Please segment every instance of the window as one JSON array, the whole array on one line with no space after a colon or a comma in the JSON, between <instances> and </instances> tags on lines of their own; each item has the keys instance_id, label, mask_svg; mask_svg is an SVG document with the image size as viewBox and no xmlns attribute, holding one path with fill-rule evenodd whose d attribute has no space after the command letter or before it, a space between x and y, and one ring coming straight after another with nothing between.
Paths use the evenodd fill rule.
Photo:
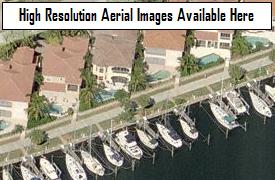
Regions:
<instances>
[{"instance_id":1,"label":"window","mask_svg":"<svg viewBox=\"0 0 275 180\"><path fill-rule=\"evenodd\" d=\"M220 48L225 49L230 49L230 43L225 43L221 42L220 44Z\"/></svg>"},{"instance_id":2,"label":"window","mask_svg":"<svg viewBox=\"0 0 275 180\"><path fill-rule=\"evenodd\" d=\"M99 70L100 73L103 73L104 71L103 67L102 69L101 67Z\"/></svg>"},{"instance_id":3,"label":"window","mask_svg":"<svg viewBox=\"0 0 275 180\"><path fill-rule=\"evenodd\" d=\"M118 67L113 67L112 70L113 72L118 73L129 73L129 69L128 68Z\"/></svg>"},{"instance_id":4,"label":"window","mask_svg":"<svg viewBox=\"0 0 275 180\"><path fill-rule=\"evenodd\" d=\"M215 42L214 45L215 48L218 48L218 42Z\"/></svg>"},{"instance_id":5,"label":"window","mask_svg":"<svg viewBox=\"0 0 275 180\"><path fill-rule=\"evenodd\" d=\"M206 45L206 41L202 40L198 40L196 46L199 47L205 47Z\"/></svg>"},{"instance_id":6,"label":"window","mask_svg":"<svg viewBox=\"0 0 275 180\"><path fill-rule=\"evenodd\" d=\"M0 111L0 117L11 117L12 115L11 111L1 110Z\"/></svg>"},{"instance_id":7,"label":"window","mask_svg":"<svg viewBox=\"0 0 275 180\"><path fill-rule=\"evenodd\" d=\"M73 91L77 92L78 90L78 86L77 85L73 85L69 84L68 86L67 84L67 90L69 91Z\"/></svg>"},{"instance_id":8,"label":"window","mask_svg":"<svg viewBox=\"0 0 275 180\"><path fill-rule=\"evenodd\" d=\"M229 40L230 40L230 34L226 33L221 33L220 35L220 39Z\"/></svg>"},{"instance_id":9,"label":"window","mask_svg":"<svg viewBox=\"0 0 275 180\"><path fill-rule=\"evenodd\" d=\"M99 76L98 78L99 80L103 80L103 76Z\"/></svg>"},{"instance_id":10,"label":"window","mask_svg":"<svg viewBox=\"0 0 275 180\"><path fill-rule=\"evenodd\" d=\"M12 107L12 103L7 101L1 101L0 99L0 106L3 107Z\"/></svg>"},{"instance_id":11,"label":"window","mask_svg":"<svg viewBox=\"0 0 275 180\"><path fill-rule=\"evenodd\" d=\"M208 41L207 45L208 43L207 47L208 45L208 48L212 47L212 45L211 41Z\"/></svg>"}]
</instances>

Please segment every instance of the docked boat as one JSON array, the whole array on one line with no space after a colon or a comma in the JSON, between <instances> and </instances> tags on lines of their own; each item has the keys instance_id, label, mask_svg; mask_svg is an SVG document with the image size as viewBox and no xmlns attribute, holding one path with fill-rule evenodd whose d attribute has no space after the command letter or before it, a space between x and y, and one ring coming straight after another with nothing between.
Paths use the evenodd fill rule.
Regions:
<instances>
[{"instance_id":1,"label":"docked boat","mask_svg":"<svg viewBox=\"0 0 275 180\"><path fill-rule=\"evenodd\" d=\"M123 165L124 159L117 151L110 146L106 145L108 144L103 143L103 149L108 161L115 166L120 167Z\"/></svg>"},{"instance_id":2,"label":"docked boat","mask_svg":"<svg viewBox=\"0 0 275 180\"><path fill-rule=\"evenodd\" d=\"M7 169L3 168L2 175L2 179L5 180L13 180L13 179L10 173Z\"/></svg>"},{"instance_id":3,"label":"docked boat","mask_svg":"<svg viewBox=\"0 0 275 180\"><path fill-rule=\"evenodd\" d=\"M188 138L192 140L196 140L198 138L199 134L199 133L195 127L195 124L194 123L190 123L186 121L183 119L179 119L183 132Z\"/></svg>"},{"instance_id":4,"label":"docked boat","mask_svg":"<svg viewBox=\"0 0 275 180\"><path fill-rule=\"evenodd\" d=\"M156 123L157 128L160 134L165 141L171 145L176 148L180 148L181 147L183 143L182 144L182 139L180 137L176 132L176 131L171 128L169 129L163 125L159 123Z\"/></svg>"},{"instance_id":5,"label":"docked boat","mask_svg":"<svg viewBox=\"0 0 275 180\"><path fill-rule=\"evenodd\" d=\"M266 92L273 101L274 103L275 101L275 88L272 87L268 85L265 85L265 90Z\"/></svg>"},{"instance_id":6,"label":"docked boat","mask_svg":"<svg viewBox=\"0 0 275 180\"><path fill-rule=\"evenodd\" d=\"M47 159L43 157L41 157L39 163L40 163L40 167L43 173L51 180L57 180L59 178L56 170L52 164Z\"/></svg>"},{"instance_id":7,"label":"docked boat","mask_svg":"<svg viewBox=\"0 0 275 180\"><path fill-rule=\"evenodd\" d=\"M73 157L68 154L66 154L65 160L67 169L70 175L73 180L87 180L87 177L85 172L83 168L80 164L80 163L76 161Z\"/></svg>"},{"instance_id":8,"label":"docked boat","mask_svg":"<svg viewBox=\"0 0 275 180\"><path fill-rule=\"evenodd\" d=\"M144 145L153 150L157 148L156 147L158 146L158 144L157 140L152 137L147 133L144 131L140 129L136 129L137 134L140 140Z\"/></svg>"},{"instance_id":9,"label":"docked boat","mask_svg":"<svg viewBox=\"0 0 275 180\"><path fill-rule=\"evenodd\" d=\"M82 158L84 163L89 170L97 175L102 176L104 175L105 169L102 165L97 159L87 152L82 150L81 152L81 156Z\"/></svg>"},{"instance_id":10,"label":"docked boat","mask_svg":"<svg viewBox=\"0 0 275 180\"><path fill-rule=\"evenodd\" d=\"M30 169L26 168L23 164L21 164L20 169L21 169L21 173L24 180L41 180L43 179L33 173Z\"/></svg>"},{"instance_id":11,"label":"docked boat","mask_svg":"<svg viewBox=\"0 0 275 180\"><path fill-rule=\"evenodd\" d=\"M251 99L252 103L256 111L261 114L265 116L270 117L272 116L272 114L271 110L265 101L261 98L251 91L249 92Z\"/></svg>"},{"instance_id":12,"label":"docked boat","mask_svg":"<svg viewBox=\"0 0 275 180\"><path fill-rule=\"evenodd\" d=\"M242 114L248 111L247 110L247 109L245 105L242 101L240 97L239 93L238 93L234 90L230 91L225 93L225 97L228 101L229 103L234 109L238 114Z\"/></svg>"},{"instance_id":13,"label":"docked boat","mask_svg":"<svg viewBox=\"0 0 275 180\"><path fill-rule=\"evenodd\" d=\"M210 107L212 112L216 119L221 125L227 129L231 130L237 127L239 127L239 124L235 121L235 117L232 116L226 112L219 106L211 102L210 103Z\"/></svg>"},{"instance_id":14,"label":"docked boat","mask_svg":"<svg viewBox=\"0 0 275 180\"><path fill-rule=\"evenodd\" d=\"M133 158L140 160L143 155L143 152L139 146L138 146L136 141L134 137L131 133L128 132L128 130L124 130L117 133L116 134L115 140L122 150L126 153Z\"/></svg>"}]
</instances>

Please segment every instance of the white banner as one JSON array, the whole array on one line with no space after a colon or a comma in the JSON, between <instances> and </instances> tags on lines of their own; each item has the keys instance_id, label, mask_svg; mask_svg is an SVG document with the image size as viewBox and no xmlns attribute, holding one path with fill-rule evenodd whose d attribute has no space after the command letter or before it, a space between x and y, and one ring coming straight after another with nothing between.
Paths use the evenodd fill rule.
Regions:
<instances>
[{"instance_id":1,"label":"white banner","mask_svg":"<svg viewBox=\"0 0 275 180\"><path fill-rule=\"evenodd\" d=\"M32 30L55 29L144 29L191 29L198 30L238 29L261 30L271 29L272 25L272 20L271 3L80 3L19 3L11 2L13 3L4 2L2 5L2 23L4 30L12 30L21 29Z\"/></svg>"}]
</instances>

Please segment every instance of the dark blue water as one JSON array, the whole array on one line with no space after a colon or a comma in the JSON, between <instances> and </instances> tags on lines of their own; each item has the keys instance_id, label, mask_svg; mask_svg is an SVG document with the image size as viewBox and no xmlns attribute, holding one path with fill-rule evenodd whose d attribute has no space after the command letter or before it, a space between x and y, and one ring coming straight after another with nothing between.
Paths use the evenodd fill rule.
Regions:
<instances>
[{"instance_id":1,"label":"dark blue water","mask_svg":"<svg viewBox=\"0 0 275 180\"><path fill-rule=\"evenodd\" d=\"M193 144L191 152L186 146L176 151L172 159L171 152L159 149L157 153L155 165L152 165L152 159L143 159L136 164L136 168L134 172L129 169L120 169L118 173L117 179L122 180L180 180L184 179L195 180L218 180L222 179L227 180L270 180L275 179L275 118L268 120L265 126L262 118L251 106L250 115L244 115L239 118L240 122L248 121L247 132L240 128L235 129L229 133L229 137L227 140L225 136L210 117L206 111L211 112L208 105L205 101L200 108L199 104L192 105L190 108L191 117L195 118L197 123L197 127L203 135L211 134L211 139L209 147L202 137L198 141ZM62 179L71 179L67 173L64 160L64 155L61 151L52 154L54 160L63 172ZM183 135L180 128L179 123L175 121L175 117L171 117L171 123L180 135ZM248 93L246 88L242 88L242 96L251 104ZM114 175L97 178L107 180L114 179ZM91 179L95 179L93 175L88 173ZM271 83L267 79L266 83ZM129 167L129 163L125 166Z\"/></svg>"}]
</instances>

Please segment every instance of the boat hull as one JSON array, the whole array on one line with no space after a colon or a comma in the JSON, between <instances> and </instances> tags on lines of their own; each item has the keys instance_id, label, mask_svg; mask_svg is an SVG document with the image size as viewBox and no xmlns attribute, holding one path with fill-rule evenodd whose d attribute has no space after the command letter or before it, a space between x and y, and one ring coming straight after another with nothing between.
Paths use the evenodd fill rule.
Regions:
<instances>
[{"instance_id":1,"label":"boat hull","mask_svg":"<svg viewBox=\"0 0 275 180\"><path fill-rule=\"evenodd\" d=\"M81 151L81 156L84 162L84 163L89 170L95 174L100 175L98 176L103 176L105 171L105 170L102 166L100 162L95 158L91 156L88 152L84 151Z\"/></svg>"},{"instance_id":2,"label":"boat hull","mask_svg":"<svg viewBox=\"0 0 275 180\"><path fill-rule=\"evenodd\" d=\"M70 175L73 180L87 180L87 177L85 172L82 166L72 157L68 154L66 154L65 160L67 169Z\"/></svg>"},{"instance_id":3,"label":"boat hull","mask_svg":"<svg viewBox=\"0 0 275 180\"><path fill-rule=\"evenodd\" d=\"M20 169L21 169L22 178L25 180L40 180L42 179L37 176L27 168L25 166L21 165Z\"/></svg>"},{"instance_id":4,"label":"boat hull","mask_svg":"<svg viewBox=\"0 0 275 180\"><path fill-rule=\"evenodd\" d=\"M136 129L136 131L140 140L144 145L153 150L156 149L157 145L158 147L158 143L156 140L156 143L151 143L153 140L154 139L142 130Z\"/></svg>"},{"instance_id":5,"label":"boat hull","mask_svg":"<svg viewBox=\"0 0 275 180\"><path fill-rule=\"evenodd\" d=\"M192 140L196 140L197 139L199 135L198 131L197 131L193 133L191 132L192 130L189 124L185 121L181 119L179 120L184 134L190 139Z\"/></svg>"},{"instance_id":6,"label":"boat hull","mask_svg":"<svg viewBox=\"0 0 275 180\"><path fill-rule=\"evenodd\" d=\"M257 95L250 91L249 93L250 93L251 100L254 108L256 111L262 115L270 118L272 115L271 110L266 103L266 102L259 97Z\"/></svg>"},{"instance_id":7,"label":"boat hull","mask_svg":"<svg viewBox=\"0 0 275 180\"><path fill-rule=\"evenodd\" d=\"M112 152L116 150L112 150L111 147L107 146L109 145L103 144L103 146L104 152L108 161L115 166L120 167L123 165L123 158L116 152ZM114 153L117 153L121 159L122 160L116 160L112 158L112 155L114 155Z\"/></svg>"},{"instance_id":8,"label":"boat hull","mask_svg":"<svg viewBox=\"0 0 275 180\"><path fill-rule=\"evenodd\" d=\"M275 101L275 88L270 87L272 86L266 85L265 86L265 90L266 92L272 100L274 103Z\"/></svg>"},{"instance_id":9,"label":"boat hull","mask_svg":"<svg viewBox=\"0 0 275 180\"><path fill-rule=\"evenodd\" d=\"M52 180L54 180L58 179L58 176L56 171L52 164L46 159L44 158L40 158L40 167L44 174Z\"/></svg>"},{"instance_id":10,"label":"boat hull","mask_svg":"<svg viewBox=\"0 0 275 180\"><path fill-rule=\"evenodd\" d=\"M5 180L13 180L13 179L10 173L5 169L3 169L2 175L2 179Z\"/></svg>"},{"instance_id":11,"label":"boat hull","mask_svg":"<svg viewBox=\"0 0 275 180\"><path fill-rule=\"evenodd\" d=\"M160 134L165 141L172 146L176 148L180 148L182 145L183 144L181 139L175 140L170 136L169 137L168 133L170 130L163 125L158 123L156 123L157 128Z\"/></svg>"}]
</instances>

